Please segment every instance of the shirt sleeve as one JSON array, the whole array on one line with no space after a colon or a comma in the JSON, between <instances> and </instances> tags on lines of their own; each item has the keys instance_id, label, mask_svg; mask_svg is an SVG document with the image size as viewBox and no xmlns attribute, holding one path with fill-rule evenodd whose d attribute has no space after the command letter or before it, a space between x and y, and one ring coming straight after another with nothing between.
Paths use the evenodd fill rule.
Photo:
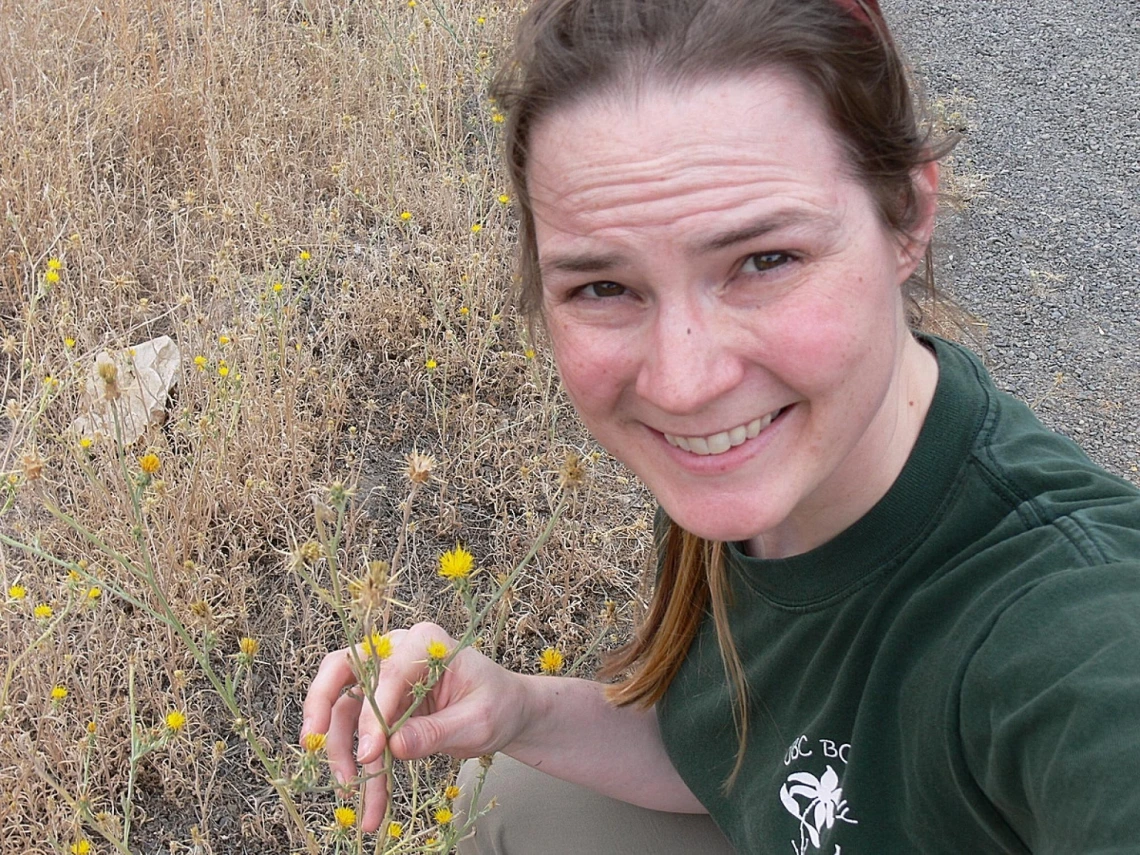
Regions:
<instances>
[{"instance_id":1,"label":"shirt sleeve","mask_svg":"<svg viewBox=\"0 0 1140 855\"><path fill-rule=\"evenodd\" d=\"M961 691L960 724L965 756L978 784L1034 855L1121 855L1140 852L1140 561L1059 572L1019 592L1002 610L965 669Z\"/></svg>"}]
</instances>

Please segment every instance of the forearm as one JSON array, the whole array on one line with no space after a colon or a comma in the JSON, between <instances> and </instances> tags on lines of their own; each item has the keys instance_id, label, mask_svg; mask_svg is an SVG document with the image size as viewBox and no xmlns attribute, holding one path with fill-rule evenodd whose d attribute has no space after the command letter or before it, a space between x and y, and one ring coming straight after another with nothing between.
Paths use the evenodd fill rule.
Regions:
<instances>
[{"instance_id":1,"label":"forearm","mask_svg":"<svg viewBox=\"0 0 1140 855\"><path fill-rule=\"evenodd\" d=\"M694 797L669 760L660 736L655 711L634 706L616 707L605 698L601 683L573 678L522 676L526 727L503 752L516 759L559 778L586 786L602 794L647 808L677 812L704 813L705 809Z\"/></svg>"}]
</instances>

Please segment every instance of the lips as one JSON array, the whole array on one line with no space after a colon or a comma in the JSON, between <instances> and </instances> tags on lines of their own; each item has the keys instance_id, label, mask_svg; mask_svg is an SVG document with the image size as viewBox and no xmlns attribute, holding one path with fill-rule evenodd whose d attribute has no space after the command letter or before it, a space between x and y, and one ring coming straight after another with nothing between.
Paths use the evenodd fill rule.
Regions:
<instances>
[{"instance_id":1,"label":"lips","mask_svg":"<svg viewBox=\"0 0 1140 855\"><path fill-rule=\"evenodd\" d=\"M780 409L729 430L706 436L687 437L664 433L665 439L672 445L686 451L703 456L718 455L759 435L784 410Z\"/></svg>"}]
</instances>

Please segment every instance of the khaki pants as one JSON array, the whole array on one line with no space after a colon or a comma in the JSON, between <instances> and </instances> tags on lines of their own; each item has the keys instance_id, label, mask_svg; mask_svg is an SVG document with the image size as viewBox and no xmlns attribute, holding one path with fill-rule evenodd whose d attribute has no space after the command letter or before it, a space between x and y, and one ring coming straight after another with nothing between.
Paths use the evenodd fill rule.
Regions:
<instances>
[{"instance_id":1,"label":"khaki pants","mask_svg":"<svg viewBox=\"0 0 1140 855\"><path fill-rule=\"evenodd\" d=\"M459 855L673 855L732 855L732 848L707 815L669 813L645 809L597 794L589 789L562 781L500 754L495 756L479 800L480 809L494 797L496 804L477 824L475 836L459 844ZM463 814L471 810L470 801L478 770L478 760L464 763L458 779L461 793L457 806Z\"/></svg>"}]
</instances>

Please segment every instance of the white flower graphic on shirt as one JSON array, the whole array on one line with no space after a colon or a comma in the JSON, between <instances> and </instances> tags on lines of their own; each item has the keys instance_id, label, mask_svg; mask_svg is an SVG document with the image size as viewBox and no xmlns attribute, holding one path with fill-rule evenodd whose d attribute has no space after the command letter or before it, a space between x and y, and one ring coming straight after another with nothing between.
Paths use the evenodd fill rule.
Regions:
<instances>
[{"instance_id":1,"label":"white flower graphic on shirt","mask_svg":"<svg viewBox=\"0 0 1140 855\"><path fill-rule=\"evenodd\" d=\"M780 798L785 808L800 821L800 844L792 843L797 855L805 855L809 842L816 849L821 848L821 832L824 828L831 829L837 820L857 825L857 820L848 817L848 804L843 798L838 775L829 764L822 777L818 778L807 772L796 772L789 775L787 782L781 787ZM802 809L798 800L802 797L808 799Z\"/></svg>"}]
</instances>

